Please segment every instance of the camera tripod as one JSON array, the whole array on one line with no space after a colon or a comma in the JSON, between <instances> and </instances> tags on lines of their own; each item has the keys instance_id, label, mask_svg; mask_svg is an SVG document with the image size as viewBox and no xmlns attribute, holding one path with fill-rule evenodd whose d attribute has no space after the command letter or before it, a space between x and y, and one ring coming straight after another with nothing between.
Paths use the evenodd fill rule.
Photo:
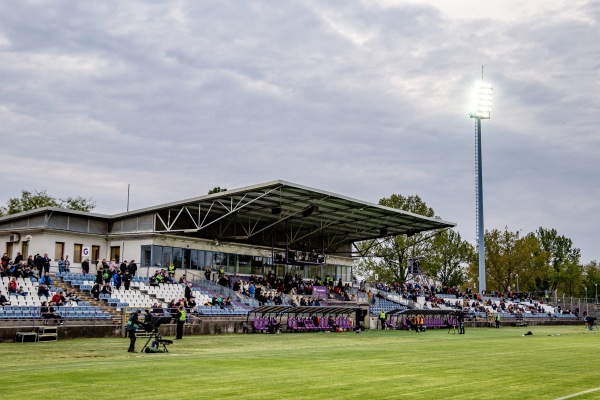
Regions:
<instances>
[{"instance_id":1,"label":"camera tripod","mask_svg":"<svg viewBox=\"0 0 600 400\"><path fill-rule=\"evenodd\" d=\"M151 332L146 342L142 348L141 352L151 353L152 352L168 352L167 345L173 344L173 340L162 339L162 336L159 330L161 324L170 322L171 317L153 317L150 322L145 322L146 332ZM148 346L151 341L152 341L152 345ZM161 351L160 346L163 346Z\"/></svg>"}]
</instances>

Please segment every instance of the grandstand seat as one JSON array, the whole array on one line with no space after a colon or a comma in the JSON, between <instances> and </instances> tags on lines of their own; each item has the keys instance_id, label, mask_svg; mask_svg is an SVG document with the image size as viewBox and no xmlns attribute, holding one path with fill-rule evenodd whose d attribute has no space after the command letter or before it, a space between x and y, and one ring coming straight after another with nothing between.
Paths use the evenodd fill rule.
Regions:
<instances>
[{"instance_id":1,"label":"grandstand seat","mask_svg":"<svg viewBox=\"0 0 600 400\"><path fill-rule=\"evenodd\" d=\"M293 317L289 317L288 320L288 330L291 330L295 332L298 330L298 326L297 319Z\"/></svg>"}]
</instances>

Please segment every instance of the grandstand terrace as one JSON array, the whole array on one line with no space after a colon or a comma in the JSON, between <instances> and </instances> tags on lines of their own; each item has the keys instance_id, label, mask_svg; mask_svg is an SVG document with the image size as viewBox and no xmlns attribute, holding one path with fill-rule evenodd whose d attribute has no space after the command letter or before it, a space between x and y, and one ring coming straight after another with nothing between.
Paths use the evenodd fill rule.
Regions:
<instances>
[{"instance_id":1,"label":"grandstand terrace","mask_svg":"<svg viewBox=\"0 0 600 400\"><path fill-rule=\"evenodd\" d=\"M278 332L304 332L331 331L337 329L376 328L376 318L382 310L386 312L388 318L386 326L393 329L410 329L409 319L397 317L402 313L427 314L425 325L429 328L447 328L451 323L449 318L444 316L456 311L462 311L472 326L489 326L494 315L500 315L503 324L517 325L557 323L580 323L581 316L554 306L531 299L506 299L502 296L477 299L456 290L451 294L443 293L441 288L434 288L426 295L424 290L413 291L417 296L405 296L403 287L391 292L373 287L360 289L350 286L348 290L356 293L355 301L340 300L338 294L324 286L326 295L316 306L299 306L293 303L298 296L282 293L270 287L267 279L263 279L266 289L263 293L281 295L284 304L277 306L272 303L260 302L243 294L243 284L237 292L213 281L200 277L193 283L191 292L196 304L189 309L188 325L207 323L211 319L219 320L232 319L234 326L225 331L242 332L270 332L275 324ZM185 283L167 283L151 286L147 277L136 277L128 290L116 288L110 295L100 294L97 302L89 295L94 282L89 280L90 276L77 273L56 273L48 296L38 296L37 289L40 283L34 278L17 278L19 285L25 287L26 296L8 295L9 303L0 309L0 322L4 327L41 326L45 320L41 314L42 303L51 301L54 294L73 289L79 301L71 301L66 305L54 307L65 323L64 328L92 325L121 326L127 310L140 308L152 310L155 314L170 315L175 305L185 297ZM230 305L212 304L215 298L223 299L226 295L234 299ZM371 318L363 319L367 312L363 311L367 305ZM8 285L9 277L2 277L3 286ZM202 332L202 328L190 328L191 332ZM365 293L368 289L373 295L371 301ZM237 278L241 281L248 282L250 277ZM328 323L331 315L335 322ZM433 297L431 292L438 292Z\"/></svg>"}]
</instances>

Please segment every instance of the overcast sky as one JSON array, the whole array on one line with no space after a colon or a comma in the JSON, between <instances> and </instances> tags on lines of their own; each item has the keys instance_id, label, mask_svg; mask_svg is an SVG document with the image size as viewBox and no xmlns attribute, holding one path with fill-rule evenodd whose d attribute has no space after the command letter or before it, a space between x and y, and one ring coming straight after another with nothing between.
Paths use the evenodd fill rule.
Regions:
<instances>
[{"instance_id":1,"label":"overcast sky","mask_svg":"<svg viewBox=\"0 0 600 400\"><path fill-rule=\"evenodd\" d=\"M444 220L456 222L463 239L475 241L475 192L474 121L468 118L469 94L484 65L484 79L495 87L492 120L482 122L485 227L530 232L541 226L556 229L582 250L582 263L599 259L600 51L600 2L595 0L501 1L462 0L416 1L109 1L0 1L0 123L1 151L0 205L24 190L46 190L54 197L81 196L94 198L99 214L126 211L128 182L131 186L131 210L202 195L216 185L231 189L280 179L376 203L382 196L419 194Z\"/></svg>"}]
</instances>

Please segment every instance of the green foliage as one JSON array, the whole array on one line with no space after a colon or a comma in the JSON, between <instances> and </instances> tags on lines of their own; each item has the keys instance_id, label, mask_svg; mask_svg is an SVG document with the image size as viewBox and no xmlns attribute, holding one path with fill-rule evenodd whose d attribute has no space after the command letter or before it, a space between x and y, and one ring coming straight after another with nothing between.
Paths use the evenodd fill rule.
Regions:
<instances>
[{"instance_id":1,"label":"green foliage","mask_svg":"<svg viewBox=\"0 0 600 400\"><path fill-rule=\"evenodd\" d=\"M95 208L95 203L91 198L75 197L68 197L64 199L51 197L45 190L40 191L34 190L33 192L22 190L21 198L10 198L5 206L0 207L0 216L5 215L9 215L45 207L55 207L89 212Z\"/></svg>"},{"instance_id":2,"label":"green foliage","mask_svg":"<svg viewBox=\"0 0 600 400\"><path fill-rule=\"evenodd\" d=\"M432 239L428 254L421 263L422 268L428 275L436 277L440 281L443 286L461 286L466 282L467 278L464 266L470 263L474 258L474 247L466 241L462 240L461 235L453 230L445 230L435 235Z\"/></svg>"},{"instance_id":3,"label":"green foliage","mask_svg":"<svg viewBox=\"0 0 600 400\"><path fill-rule=\"evenodd\" d=\"M94 201L90 198L85 198L78 196L76 197L68 197L65 199L61 200L62 204L61 207L73 210L88 212L93 210L96 205Z\"/></svg>"},{"instance_id":4,"label":"green foliage","mask_svg":"<svg viewBox=\"0 0 600 400\"><path fill-rule=\"evenodd\" d=\"M377 275L379 280L388 281L405 282L408 275L407 262L409 258L416 258L424 255L426 246L423 240L425 233L418 233L410 237L402 235L364 242L357 245L360 254L366 255L357 264L357 274L373 277ZM395 194L390 197L380 199L379 204L385 206L411 212L429 217L434 217L434 211L425 204L418 195L405 197Z\"/></svg>"},{"instance_id":5,"label":"green foliage","mask_svg":"<svg viewBox=\"0 0 600 400\"><path fill-rule=\"evenodd\" d=\"M488 291L493 290L503 292L517 290L517 276L519 291L524 292L536 291L545 292L552 292L556 289L568 296L580 295L579 290L583 283L583 268L579 263L579 249L573 248L571 240L557 234L556 230L540 228L534 233L530 233L522 237L519 232L511 232L506 226L504 231L494 230L485 232L486 279ZM478 276L478 260L470 267L470 273L473 277Z\"/></svg>"},{"instance_id":6,"label":"green foliage","mask_svg":"<svg viewBox=\"0 0 600 400\"><path fill-rule=\"evenodd\" d=\"M585 297L585 288L587 288L588 297L593 297L595 299L596 294L598 289L597 285L600 285L600 264L594 260L587 264L583 268L583 279L582 285L579 289L578 294Z\"/></svg>"},{"instance_id":7,"label":"green foliage","mask_svg":"<svg viewBox=\"0 0 600 400\"><path fill-rule=\"evenodd\" d=\"M472 258L473 248L467 242L462 240L458 233L446 230L434 235L430 232L417 233L411 236L402 235L358 243L359 254L366 255L356 263L356 270L359 275L371 277L378 276L379 280L403 283L408 278L409 272L408 264L410 259L414 260L418 259L421 264L422 271L436 277L444 284L459 285L466 280L463 265ZM380 199L379 204L387 207L399 209L431 218L435 216L434 210L428 206L418 195L406 196L395 194L387 198Z\"/></svg>"},{"instance_id":8,"label":"green foliage","mask_svg":"<svg viewBox=\"0 0 600 400\"><path fill-rule=\"evenodd\" d=\"M535 234L540 244L541 252L545 265L551 269L550 273L541 281L543 289L555 290L560 283L569 275L569 271L572 273L577 273L578 269L573 268L574 265L579 264L580 258L580 249L574 247L571 239L559 235L555 229L545 229L540 227ZM578 280L578 277L573 277L569 280Z\"/></svg>"},{"instance_id":9,"label":"green foliage","mask_svg":"<svg viewBox=\"0 0 600 400\"><path fill-rule=\"evenodd\" d=\"M583 285L584 280L583 275L584 267L574 260L570 259L565 262L559 272L556 274L557 278L556 283L559 290L567 296L575 296L580 294L580 289Z\"/></svg>"},{"instance_id":10,"label":"green foliage","mask_svg":"<svg viewBox=\"0 0 600 400\"><path fill-rule=\"evenodd\" d=\"M217 186L210 190L208 192L209 195L212 194L216 193L228 191L227 190L226 188L222 188Z\"/></svg>"},{"instance_id":11,"label":"green foliage","mask_svg":"<svg viewBox=\"0 0 600 400\"><path fill-rule=\"evenodd\" d=\"M406 197L396 194L394 194L388 198L383 198L379 200L379 205L411 212L420 215L431 218L435 216L434 210L426 205L426 203L417 195L413 195Z\"/></svg>"},{"instance_id":12,"label":"green foliage","mask_svg":"<svg viewBox=\"0 0 600 400\"><path fill-rule=\"evenodd\" d=\"M535 283L543 272L543 261L539 255L541 249L534 235L530 234L521 238L519 232L510 232L506 226L504 231L494 230L485 232L486 273L487 291L493 290L503 292L517 290L517 275L519 279L519 291L530 291L535 289ZM478 270L478 261L475 266Z\"/></svg>"}]
</instances>

